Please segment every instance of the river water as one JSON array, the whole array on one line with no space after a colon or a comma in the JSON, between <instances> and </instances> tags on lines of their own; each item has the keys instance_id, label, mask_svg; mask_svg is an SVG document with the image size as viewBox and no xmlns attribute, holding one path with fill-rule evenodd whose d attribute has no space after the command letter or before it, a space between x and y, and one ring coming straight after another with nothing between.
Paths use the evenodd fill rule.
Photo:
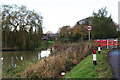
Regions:
<instances>
[{"instance_id":1,"label":"river water","mask_svg":"<svg viewBox=\"0 0 120 80\"><path fill-rule=\"evenodd\" d=\"M10 67L11 66L15 67L23 64L26 62L30 62L36 60L36 59L40 59L42 57L48 57L50 53L50 51L45 50L43 51L3 51L2 54L2 58L0 58L3 62L2 66L2 70L4 70Z\"/></svg>"},{"instance_id":2,"label":"river water","mask_svg":"<svg viewBox=\"0 0 120 80\"><path fill-rule=\"evenodd\" d=\"M109 62L113 70L113 74L115 78L119 78L120 80L120 49L114 49L116 50L112 50L109 54Z\"/></svg>"}]
</instances>

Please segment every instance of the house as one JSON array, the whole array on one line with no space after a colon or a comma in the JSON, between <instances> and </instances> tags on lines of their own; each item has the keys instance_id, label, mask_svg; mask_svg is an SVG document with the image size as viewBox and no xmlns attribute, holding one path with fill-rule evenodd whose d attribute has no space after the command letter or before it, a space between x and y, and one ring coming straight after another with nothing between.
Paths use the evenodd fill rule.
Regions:
<instances>
[{"instance_id":1,"label":"house","mask_svg":"<svg viewBox=\"0 0 120 80\"><path fill-rule=\"evenodd\" d=\"M87 17L87 18L77 21L76 25L79 25L77 24L82 25L89 25L91 22L91 17Z\"/></svg>"},{"instance_id":2,"label":"house","mask_svg":"<svg viewBox=\"0 0 120 80\"><path fill-rule=\"evenodd\" d=\"M45 34L44 35L42 39L45 40L53 40L57 38L57 34L55 34L50 31L49 31Z\"/></svg>"}]
</instances>

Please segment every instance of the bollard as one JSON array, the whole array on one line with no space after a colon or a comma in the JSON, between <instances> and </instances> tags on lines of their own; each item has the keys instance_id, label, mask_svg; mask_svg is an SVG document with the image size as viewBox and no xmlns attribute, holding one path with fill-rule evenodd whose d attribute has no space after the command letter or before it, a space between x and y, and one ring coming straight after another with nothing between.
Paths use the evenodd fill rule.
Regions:
<instances>
[{"instance_id":1,"label":"bollard","mask_svg":"<svg viewBox=\"0 0 120 80\"><path fill-rule=\"evenodd\" d=\"M100 55L101 51L101 48L99 43L98 48L98 52Z\"/></svg>"},{"instance_id":2,"label":"bollard","mask_svg":"<svg viewBox=\"0 0 120 80\"><path fill-rule=\"evenodd\" d=\"M96 58L96 50L94 48L93 53L93 64L96 65L97 65Z\"/></svg>"}]
</instances>

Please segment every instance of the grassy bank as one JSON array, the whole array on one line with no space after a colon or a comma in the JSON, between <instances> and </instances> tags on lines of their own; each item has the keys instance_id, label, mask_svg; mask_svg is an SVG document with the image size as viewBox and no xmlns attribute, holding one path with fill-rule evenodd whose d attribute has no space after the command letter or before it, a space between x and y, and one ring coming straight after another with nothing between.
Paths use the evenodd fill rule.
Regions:
<instances>
[{"instance_id":1,"label":"grassy bank","mask_svg":"<svg viewBox=\"0 0 120 80\"><path fill-rule=\"evenodd\" d=\"M108 63L107 56L108 50L104 50L100 53L102 54L97 54L97 66L93 65L92 60L92 54L86 58L75 67L63 77L66 78L112 78L112 72L111 68Z\"/></svg>"},{"instance_id":2,"label":"grassy bank","mask_svg":"<svg viewBox=\"0 0 120 80\"><path fill-rule=\"evenodd\" d=\"M91 53L93 47L93 43L91 42L84 42L80 43L68 44L63 45L65 44L56 44L57 48L55 49L54 53L49 56L50 57L44 58L36 62L31 64L27 64L27 67L26 65L15 68L14 69L12 68L9 70L7 70L7 77L12 78L17 78L15 77L22 78L61 78L61 72L63 71L67 72L69 71L80 62Z\"/></svg>"}]
</instances>

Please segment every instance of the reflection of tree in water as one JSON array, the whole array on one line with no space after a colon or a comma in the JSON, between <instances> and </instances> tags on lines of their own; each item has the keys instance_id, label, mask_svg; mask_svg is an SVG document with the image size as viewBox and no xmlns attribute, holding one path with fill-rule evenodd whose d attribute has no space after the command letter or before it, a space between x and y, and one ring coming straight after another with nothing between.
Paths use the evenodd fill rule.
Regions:
<instances>
[{"instance_id":1,"label":"reflection of tree in water","mask_svg":"<svg viewBox=\"0 0 120 80\"><path fill-rule=\"evenodd\" d=\"M4 59L3 60L3 69L7 69L6 68L11 66L11 65L15 67L16 66L23 64L27 61L34 61L32 60L37 59L38 54L37 56L38 53L34 51L15 51L9 52L7 51L2 53L4 54L2 55Z\"/></svg>"}]
</instances>

